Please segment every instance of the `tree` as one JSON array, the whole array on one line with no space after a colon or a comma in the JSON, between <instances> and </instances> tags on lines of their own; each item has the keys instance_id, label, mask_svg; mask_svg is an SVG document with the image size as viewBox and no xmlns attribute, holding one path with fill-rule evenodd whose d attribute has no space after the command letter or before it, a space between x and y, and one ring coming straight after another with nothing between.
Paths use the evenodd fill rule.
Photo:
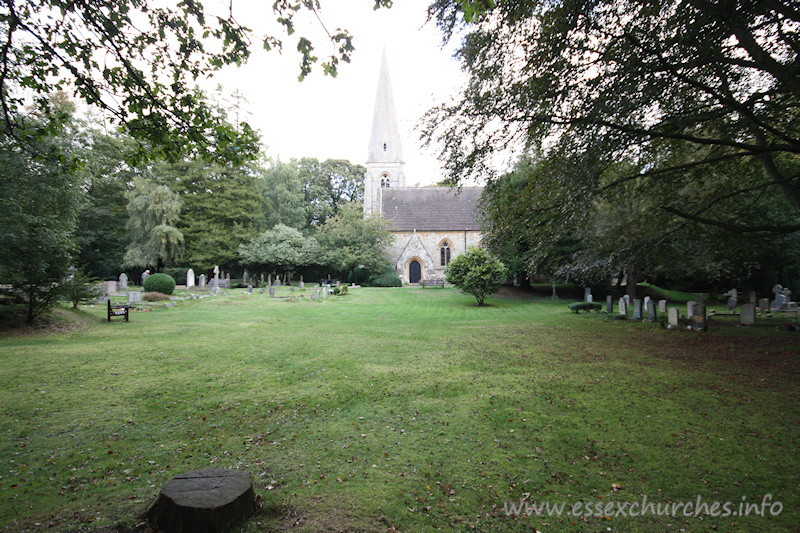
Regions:
<instances>
[{"instance_id":1,"label":"tree","mask_svg":"<svg viewBox=\"0 0 800 533\"><path fill-rule=\"evenodd\" d=\"M27 136L39 134L25 128L20 120L30 92L42 109L50 109L45 95L70 86L81 100L106 112L140 142L138 156L145 159L162 156L173 161L190 154L216 160L239 161L257 156L257 135L246 123L235 129L215 112L195 86L197 79L208 77L223 66L243 64L250 54L252 32L236 21L233 1L221 14L208 13L201 4L192 0L164 6L143 0L94 0L90 2L64 2L60 0L16 0L5 2L0 17L4 40L0 48L0 104L5 133L28 145ZM294 34L296 13L309 12L319 19L320 1L299 2L279 0L273 6L276 18L288 35ZM333 51L322 63L324 73L335 76L340 61L349 62L353 50L352 37L346 30L326 34ZM306 76L318 60L311 40L301 36L296 38L301 59L300 78ZM265 49L282 48L282 38L266 34L261 44ZM375 8L391 5L391 0L375 0Z\"/></svg>"},{"instance_id":2,"label":"tree","mask_svg":"<svg viewBox=\"0 0 800 533\"><path fill-rule=\"evenodd\" d=\"M632 180L658 191L656 208L683 219L743 234L792 232L800 229L797 218L800 201L800 141L797 99L800 88L798 63L800 10L788 3L778 2L691 0L677 3L660 0L641 2L547 2L528 0L517 2L461 2L436 0L430 11L447 38L464 35L458 55L471 79L457 102L430 110L425 136L429 142L440 141L451 180L458 181L469 176L493 176L492 158L509 146L542 148L546 152L588 157L584 162L597 161L576 176L564 176L564 188L577 193L572 199L580 208ZM739 196L772 195L776 190L790 206L777 220L753 224L718 207ZM691 189L698 174L727 176L726 188L704 196L702 204L683 205L675 193ZM635 158L635 173L605 180L602 170L605 164L624 158ZM746 183L736 183L735 168L748 168Z\"/></svg>"},{"instance_id":3,"label":"tree","mask_svg":"<svg viewBox=\"0 0 800 533\"><path fill-rule=\"evenodd\" d=\"M144 267L155 266L158 272L164 266L182 258L184 251L184 236L176 226L180 218L181 201L179 197L165 186L157 184L140 177L135 179L133 188L128 194L127 212L129 217L127 227L131 240L124 257L124 266L129 267Z\"/></svg>"},{"instance_id":4,"label":"tree","mask_svg":"<svg viewBox=\"0 0 800 533\"><path fill-rule=\"evenodd\" d=\"M303 230L308 227L306 208L303 189L303 184L298 174L297 165L295 160L286 163L279 161L264 161L259 168L260 178L258 182L258 187L264 200L264 210L265 226L271 228L281 224L298 229Z\"/></svg>"},{"instance_id":5,"label":"tree","mask_svg":"<svg viewBox=\"0 0 800 533\"><path fill-rule=\"evenodd\" d=\"M68 277L75 245L74 233L82 194L76 171L78 167L73 155L76 148L71 142L73 138L70 119L71 107L62 102L53 104L60 109L58 123L46 125L49 136L38 136L32 151L23 151L7 136L0 135L0 258L0 279L3 284L9 284L14 295L22 298L27 305L27 321L32 322L55 304L63 294L63 281ZM47 119L32 117L37 120L29 125L34 128L45 128L44 123Z\"/></svg>"},{"instance_id":6,"label":"tree","mask_svg":"<svg viewBox=\"0 0 800 533\"><path fill-rule=\"evenodd\" d=\"M352 202L358 203L363 201L365 168L360 165L353 164L348 161L328 159L320 163L316 158L302 158L298 163L298 174L303 184L303 189L307 211L307 221L309 226L317 226L330 217L338 214L341 207Z\"/></svg>"},{"instance_id":7,"label":"tree","mask_svg":"<svg viewBox=\"0 0 800 533\"><path fill-rule=\"evenodd\" d=\"M338 273L352 273L354 282L358 281L356 277L356 269L360 267L375 273L385 272L389 266L387 250L393 239L382 216L364 217L362 204L350 203L341 207L337 215L327 219L318 229L316 237L320 245L320 263L329 266Z\"/></svg>"},{"instance_id":8,"label":"tree","mask_svg":"<svg viewBox=\"0 0 800 533\"><path fill-rule=\"evenodd\" d=\"M279 269L285 271L293 271L298 267L306 266L314 263L317 257L318 249L318 243L314 237L304 237L299 230L278 223L272 230L265 231L248 243L239 246L239 253L242 263L246 265L265 268L276 274Z\"/></svg>"},{"instance_id":9,"label":"tree","mask_svg":"<svg viewBox=\"0 0 800 533\"><path fill-rule=\"evenodd\" d=\"M503 263L496 259L485 248L472 247L452 260L445 269L445 277L448 282L454 285L464 293L473 295L476 299L478 306L482 306L487 296L496 292L501 288L508 275L508 271Z\"/></svg>"},{"instance_id":10,"label":"tree","mask_svg":"<svg viewBox=\"0 0 800 533\"><path fill-rule=\"evenodd\" d=\"M155 167L161 181L168 184L181 198L183 209L178 227L184 235L186 244L185 262L203 269L210 269L217 265L230 269L238 262L238 246L247 242L264 229L263 218L263 201L257 187L258 175L251 165L214 164L195 159Z\"/></svg>"}]
</instances>

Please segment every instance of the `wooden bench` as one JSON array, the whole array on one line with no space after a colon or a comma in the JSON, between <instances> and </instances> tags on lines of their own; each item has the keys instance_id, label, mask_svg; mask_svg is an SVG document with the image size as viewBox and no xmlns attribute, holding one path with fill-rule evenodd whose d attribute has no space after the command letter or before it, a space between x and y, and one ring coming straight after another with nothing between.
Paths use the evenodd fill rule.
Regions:
<instances>
[{"instance_id":1,"label":"wooden bench","mask_svg":"<svg viewBox=\"0 0 800 533\"><path fill-rule=\"evenodd\" d=\"M428 286L438 286L444 288L445 281L440 279L433 279L429 280L422 280L421 283L422 287L424 288Z\"/></svg>"},{"instance_id":2,"label":"wooden bench","mask_svg":"<svg viewBox=\"0 0 800 533\"><path fill-rule=\"evenodd\" d=\"M121 304L112 305L110 298L107 302L108 306L108 321L110 322L112 317L117 316L124 316L125 321L128 322L129 320L129 312L130 306Z\"/></svg>"}]
</instances>

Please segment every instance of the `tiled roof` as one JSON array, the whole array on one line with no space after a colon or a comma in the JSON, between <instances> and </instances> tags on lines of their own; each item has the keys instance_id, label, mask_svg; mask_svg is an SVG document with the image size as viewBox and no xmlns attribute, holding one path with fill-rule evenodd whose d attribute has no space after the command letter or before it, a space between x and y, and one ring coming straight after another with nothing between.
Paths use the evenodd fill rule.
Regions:
<instances>
[{"instance_id":1,"label":"tiled roof","mask_svg":"<svg viewBox=\"0 0 800 533\"><path fill-rule=\"evenodd\" d=\"M479 231L481 226L477 220L477 202L483 190L481 187L465 187L460 190L442 187L431 188L382 188L382 210L391 230L400 231L462 231L466 230Z\"/></svg>"}]
</instances>

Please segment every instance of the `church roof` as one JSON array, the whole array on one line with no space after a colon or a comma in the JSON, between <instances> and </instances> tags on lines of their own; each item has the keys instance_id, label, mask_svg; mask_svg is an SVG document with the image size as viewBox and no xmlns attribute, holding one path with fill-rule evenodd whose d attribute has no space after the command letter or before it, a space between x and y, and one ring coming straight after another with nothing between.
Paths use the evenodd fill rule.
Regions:
<instances>
[{"instance_id":1,"label":"church roof","mask_svg":"<svg viewBox=\"0 0 800 533\"><path fill-rule=\"evenodd\" d=\"M478 187L464 187L460 190L443 187L401 188L389 188L381 188L382 198L382 211L389 224L389 229L395 231L480 231L480 224L477 220L477 202L484 188Z\"/></svg>"}]
</instances>

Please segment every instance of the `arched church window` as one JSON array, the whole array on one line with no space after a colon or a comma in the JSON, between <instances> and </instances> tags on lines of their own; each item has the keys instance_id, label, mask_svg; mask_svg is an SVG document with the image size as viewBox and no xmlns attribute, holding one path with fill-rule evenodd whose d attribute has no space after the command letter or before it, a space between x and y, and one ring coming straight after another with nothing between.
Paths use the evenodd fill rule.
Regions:
<instances>
[{"instance_id":1,"label":"arched church window","mask_svg":"<svg viewBox=\"0 0 800 533\"><path fill-rule=\"evenodd\" d=\"M390 187L390 179L388 175L383 175L381 178L380 185L382 188L385 187Z\"/></svg>"},{"instance_id":2,"label":"arched church window","mask_svg":"<svg viewBox=\"0 0 800 533\"><path fill-rule=\"evenodd\" d=\"M451 257L451 247L449 241L443 241L440 245L440 260L441 266L446 266L449 264Z\"/></svg>"}]
</instances>

